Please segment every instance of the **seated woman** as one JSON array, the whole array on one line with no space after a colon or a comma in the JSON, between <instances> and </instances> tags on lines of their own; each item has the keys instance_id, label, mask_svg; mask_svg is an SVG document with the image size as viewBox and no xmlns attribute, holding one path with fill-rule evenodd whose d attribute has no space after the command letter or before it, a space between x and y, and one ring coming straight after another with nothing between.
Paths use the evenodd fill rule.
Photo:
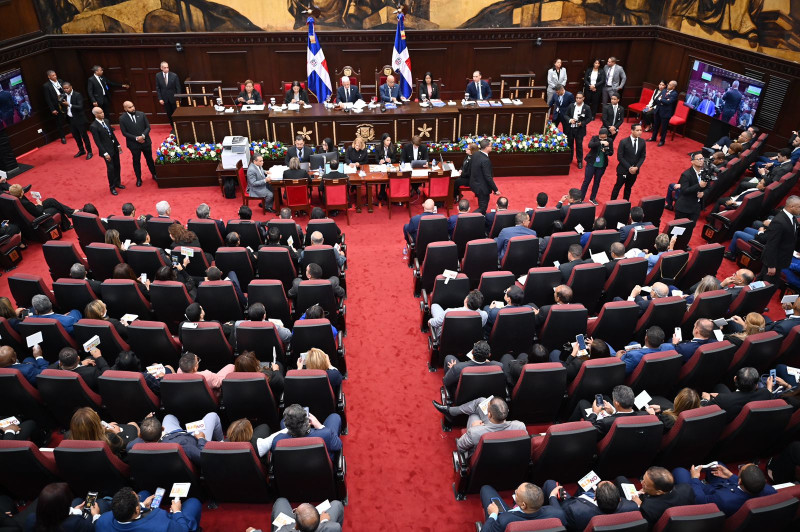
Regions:
<instances>
[{"instance_id":1,"label":"seated woman","mask_svg":"<svg viewBox=\"0 0 800 532\"><path fill-rule=\"evenodd\" d=\"M236 372L250 372L263 373L267 378L268 384L276 402L280 400L284 390L284 381L283 370L278 363L262 362L258 359L253 351L244 351L235 359L234 366Z\"/></svg>"},{"instance_id":2,"label":"seated woman","mask_svg":"<svg viewBox=\"0 0 800 532\"><path fill-rule=\"evenodd\" d=\"M734 323L737 331L724 336L724 339L730 342L738 347L742 345L747 337L751 335L760 333L765 331L766 322L764 318L760 313L752 312L747 314L744 320L739 316L731 316L730 318Z\"/></svg>"},{"instance_id":3,"label":"seated woman","mask_svg":"<svg viewBox=\"0 0 800 532\"><path fill-rule=\"evenodd\" d=\"M300 168L300 161L298 157L292 157L289 162L288 169L284 170L283 177L284 180L305 180L309 185L311 182L311 178L307 171L307 170Z\"/></svg>"},{"instance_id":4,"label":"seated woman","mask_svg":"<svg viewBox=\"0 0 800 532\"><path fill-rule=\"evenodd\" d=\"M116 456L123 458L125 454L127 444L139 436L139 429L137 424L133 422L123 425L119 425L115 422L103 424L97 412L89 407L84 407L77 410L71 418L69 430L66 439L105 442Z\"/></svg>"},{"instance_id":5,"label":"seated woman","mask_svg":"<svg viewBox=\"0 0 800 532\"><path fill-rule=\"evenodd\" d=\"M320 154L332 153L336 154L335 160L339 160L339 154L338 150L336 146L331 138L325 138L322 142L318 149L317 153Z\"/></svg>"},{"instance_id":6,"label":"seated woman","mask_svg":"<svg viewBox=\"0 0 800 532\"><path fill-rule=\"evenodd\" d=\"M316 348L311 348L307 353L304 361L302 357L298 357L297 369L321 370L326 371L331 387L334 391L334 395L338 397L343 378L339 370L331 364L329 356L323 351Z\"/></svg>"},{"instance_id":7,"label":"seated woman","mask_svg":"<svg viewBox=\"0 0 800 532\"><path fill-rule=\"evenodd\" d=\"M427 100L436 99L440 98L439 92L439 88L438 84L434 82L432 77L431 72L426 72L423 80L419 87L419 94L420 100L427 99Z\"/></svg>"},{"instance_id":8,"label":"seated woman","mask_svg":"<svg viewBox=\"0 0 800 532\"><path fill-rule=\"evenodd\" d=\"M237 100L240 104L244 104L259 105L263 103L262 97L259 93L254 87L254 82L249 79L245 81L244 87L244 91L240 92L239 96Z\"/></svg>"},{"instance_id":9,"label":"seated woman","mask_svg":"<svg viewBox=\"0 0 800 532\"><path fill-rule=\"evenodd\" d=\"M698 296L703 293L719 289L719 281L711 275L705 275L698 284L694 292L686 297L686 301L687 305L691 305Z\"/></svg>"},{"instance_id":10,"label":"seated woman","mask_svg":"<svg viewBox=\"0 0 800 532\"><path fill-rule=\"evenodd\" d=\"M662 423L664 432L668 432L674 425L680 413L686 411L701 407L699 394L694 390L690 388L683 388L677 395L672 404L665 400L660 402L658 397L654 399L651 404L647 405L646 410L650 415L656 415Z\"/></svg>"},{"instance_id":11,"label":"seated woman","mask_svg":"<svg viewBox=\"0 0 800 532\"><path fill-rule=\"evenodd\" d=\"M86 319L101 320L109 322L123 341L128 339L127 323L123 323L122 321L108 316L106 304L100 299L89 302L86 306L84 312L84 318Z\"/></svg>"},{"instance_id":12,"label":"seated woman","mask_svg":"<svg viewBox=\"0 0 800 532\"><path fill-rule=\"evenodd\" d=\"M125 247L123 242L122 242L118 231L114 229L110 229L106 231L104 242L108 244L114 245L119 251L124 261L125 260L127 248Z\"/></svg>"},{"instance_id":13,"label":"seated woman","mask_svg":"<svg viewBox=\"0 0 800 532\"><path fill-rule=\"evenodd\" d=\"M22 320L20 317L22 313L25 309L21 308L17 308L12 305L11 300L7 297L0 297L0 317L5 318L11 327L18 332L18 325Z\"/></svg>"},{"instance_id":14,"label":"seated woman","mask_svg":"<svg viewBox=\"0 0 800 532\"><path fill-rule=\"evenodd\" d=\"M40 199L36 199L32 202L24 195L24 191L22 186L18 184L14 184L9 187L8 193L13 196L19 199L26 211L32 216L36 218L45 214L61 214L61 230L65 231L72 228L71 217L77 210L69 207L59 202L53 198Z\"/></svg>"},{"instance_id":15,"label":"seated woman","mask_svg":"<svg viewBox=\"0 0 800 532\"><path fill-rule=\"evenodd\" d=\"M155 278L156 281L175 281L183 284L191 300L195 300L197 293L197 285L195 279L187 273L186 268L190 260L188 256L183 256L181 261L175 266L162 266L156 271Z\"/></svg>"},{"instance_id":16,"label":"seated woman","mask_svg":"<svg viewBox=\"0 0 800 532\"><path fill-rule=\"evenodd\" d=\"M364 139L358 135L354 140L351 146L347 148L345 156L345 163L354 168L357 168L368 163L368 151Z\"/></svg>"},{"instance_id":17,"label":"seated woman","mask_svg":"<svg viewBox=\"0 0 800 532\"><path fill-rule=\"evenodd\" d=\"M149 302L150 299L149 289L151 282L148 278L145 283L142 283L140 278L127 263L120 263L114 267L112 274L112 279L127 279L136 281L137 285L144 296Z\"/></svg>"},{"instance_id":18,"label":"seated woman","mask_svg":"<svg viewBox=\"0 0 800 532\"><path fill-rule=\"evenodd\" d=\"M169 365L164 365L164 370L153 375L145 369L143 370L140 360L133 351L121 351L118 355L114 365L110 368L113 370L134 372L143 374L146 383L148 387L156 396L160 396L160 382L166 374L171 374L175 373L175 369Z\"/></svg>"},{"instance_id":19,"label":"seated woman","mask_svg":"<svg viewBox=\"0 0 800 532\"><path fill-rule=\"evenodd\" d=\"M270 433L270 428L266 423L258 425L254 428L248 419L244 418L236 420L229 425L226 435L225 441L232 442L246 442L251 443L259 456L263 458L268 453L271 444ZM269 439L269 443L264 442Z\"/></svg>"},{"instance_id":20,"label":"seated woman","mask_svg":"<svg viewBox=\"0 0 800 532\"><path fill-rule=\"evenodd\" d=\"M399 155L395 144L390 134L388 132L382 134L380 142L374 153L374 159L376 163L381 165L385 164L388 165L397 163L399 159ZM386 185L382 183L376 196L378 200L383 201L387 200L386 189Z\"/></svg>"},{"instance_id":21,"label":"seated woman","mask_svg":"<svg viewBox=\"0 0 800 532\"><path fill-rule=\"evenodd\" d=\"M88 510L92 516L86 518L82 515L85 505L85 501L75 497L66 482L55 482L45 485L33 506L36 510L30 513L25 521L25 530L37 532L41 531L68 532L90 532L94 530L93 519L99 517L101 513L110 509L109 503L98 498L96 503ZM22 512L19 517L26 512Z\"/></svg>"},{"instance_id":22,"label":"seated woman","mask_svg":"<svg viewBox=\"0 0 800 532\"><path fill-rule=\"evenodd\" d=\"M286 92L284 102L285 104L296 103L301 103L309 104L309 100L307 90L303 89L299 81L293 81L289 91Z\"/></svg>"},{"instance_id":23,"label":"seated woman","mask_svg":"<svg viewBox=\"0 0 800 532\"><path fill-rule=\"evenodd\" d=\"M201 244L198 237L194 232L187 229L182 224L174 223L168 229L169 235L172 241L169 249L174 253L180 253L180 248L185 247L202 248ZM204 252L206 259L209 264L213 263L214 258L210 253Z\"/></svg>"}]
</instances>

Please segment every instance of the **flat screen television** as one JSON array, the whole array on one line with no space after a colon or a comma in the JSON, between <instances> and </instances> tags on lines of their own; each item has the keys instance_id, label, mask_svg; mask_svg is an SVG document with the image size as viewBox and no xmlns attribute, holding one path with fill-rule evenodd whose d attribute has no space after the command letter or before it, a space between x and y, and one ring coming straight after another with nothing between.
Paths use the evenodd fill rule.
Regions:
<instances>
[{"instance_id":1,"label":"flat screen television","mask_svg":"<svg viewBox=\"0 0 800 532\"><path fill-rule=\"evenodd\" d=\"M0 73L0 130L30 117L32 111L29 96L19 68Z\"/></svg>"},{"instance_id":2,"label":"flat screen television","mask_svg":"<svg viewBox=\"0 0 800 532\"><path fill-rule=\"evenodd\" d=\"M733 126L745 129L753 123L764 88L764 83L758 80L694 59L686 93L686 99L684 105Z\"/></svg>"}]
</instances>

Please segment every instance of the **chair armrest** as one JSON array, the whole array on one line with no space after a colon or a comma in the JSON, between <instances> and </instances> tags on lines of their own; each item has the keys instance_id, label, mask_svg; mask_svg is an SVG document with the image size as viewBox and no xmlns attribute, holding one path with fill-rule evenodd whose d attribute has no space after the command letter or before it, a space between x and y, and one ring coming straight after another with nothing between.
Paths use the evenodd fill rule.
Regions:
<instances>
[{"instance_id":1,"label":"chair armrest","mask_svg":"<svg viewBox=\"0 0 800 532\"><path fill-rule=\"evenodd\" d=\"M336 477L338 481L344 481L346 474L346 460L341 450L336 462Z\"/></svg>"},{"instance_id":2,"label":"chair armrest","mask_svg":"<svg viewBox=\"0 0 800 532\"><path fill-rule=\"evenodd\" d=\"M421 304L421 310L424 312L428 310L429 308L427 291L423 288L421 291L422 300L420 304ZM418 278L418 273L415 269L414 276Z\"/></svg>"},{"instance_id":3,"label":"chair armrest","mask_svg":"<svg viewBox=\"0 0 800 532\"><path fill-rule=\"evenodd\" d=\"M345 234L343 231L340 235L339 242L343 247L345 243Z\"/></svg>"},{"instance_id":4,"label":"chair armrest","mask_svg":"<svg viewBox=\"0 0 800 532\"><path fill-rule=\"evenodd\" d=\"M52 220L54 215L50 214L42 214L42 215L34 219L31 223L34 229L38 229L38 226L48 220Z\"/></svg>"},{"instance_id":5,"label":"chair armrest","mask_svg":"<svg viewBox=\"0 0 800 532\"><path fill-rule=\"evenodd\" d=\"M469 469L466 457L463 454L456 450L457 451L453 451L453 463L455 471L459 476L463 478L468 474L468 469Z\"/></svg>"},{"instance_id":6,"label":"chair armrest","mask_svg":"<svg viewBox=\"0 0 800 532\"><path fill-rule=\"evenodd\" d=\"M731 226L731 220L725 216L721 213L711 213L706 217L711 219L720 221L726 228ZM728 211L723 211L726 212Z\"/></svg>"},{"instance_id":7,"label":"chair armrest","mask_svg":"<svg viewBox=\"0 0 800 532\"><path fill-rule=\"evenodd\" d=\"M446 404L450 406L454 405L453 404L453 400L450 396L449 392L444 385L440 389L441 400L442 404ZM445 373L447 372L447 368L444 368Z\"/></svg>"},{"instance_id":8,"label":"chair armrest","mask_svg":"<svg viewBox=\"0 0 800 532\"><path fill-rule=\"evenodd\" d=\"M439 340L438 336L434 327L430 327L430 333L429 331L431 341L434 345L438 345L439 341Z\"/></svg>"},{"instance_id":9,"label":"chair armrest","mask_svg":"<svg viewBox=\"0 0 800 532\"><path fill-rule=\"evenodd\" d=\"M338 409L340 413L344 412L346 405L346 398L344 393L343 393L340 388L339 396L337 399L337 409Z\"/></svg>"}]
</instances>

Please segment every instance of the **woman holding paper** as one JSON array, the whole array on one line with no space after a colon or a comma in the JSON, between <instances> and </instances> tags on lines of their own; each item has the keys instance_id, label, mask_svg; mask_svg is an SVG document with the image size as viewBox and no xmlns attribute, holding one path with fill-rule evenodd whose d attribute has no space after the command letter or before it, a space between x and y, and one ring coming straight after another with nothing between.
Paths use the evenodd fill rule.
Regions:
<instances>
[{"instance_id":1,"label":"woman holding paper","mask_svg":"<svg viewBox=\"0 0 800 532\"><path fill-rule=\"evenodd\" d=\"M97 299L90 302L86 305L84 312L84 318L87 319L100 320L108 322L112 325L121 339L127 341L128 337L127 325L128 324L114 318L108 316L106 304L101 300Z\"/></svg>"},{"instance_id":2,"label":"woman holding paper","mask_svg":"<svg viewBox=\"0 0 800 532\"><path fill-rule=\"evenodd\" d=\"M133 422L119 426L116 422L108 423L102 422L98 414L90 407L84 407L79 409L74 413L70 423L70 427L66 439L74 440L95 441L106 442L113 453L120 458L124 458L127 444L139 436L139 429L137 424Z\"/></svg>"},{"instance_id":3,"label":"woman holding paper","mask_svg":"<svg viewBox=\"0 0 800 532\"><path fill-rule=\"evenodd\" d=\"M297 369L317 369L326 371L330 384L335 396L338 396L342 381L342 376L338 369L331 364L329 356L321 349L313 348L308 351L308 353L304 360L302 356L298 358Z\"/></svg>"},{"instance_id":4,"label":"woman holding paper","mask_svg":"<svg viewBox=\"0 0 800 532\"><path fill-rule=\"evenodd\" d=\"M686 411L701 407L699 394L694 390L690 388L683 388L677 395L671 405L665 398L662 404L658 404L659 398L652 400L645 410L651 415L656 415L663 424L664 433L668 432L674 425L680 413Z\"/></svg>"},{"instance_id":5,"label":"woman holding paper","mask_svg":"<svg viewBox=\"0 0 800 532\"><path fill-rule=\"evenodd\" d=\"M293 81L289 91L286 92L284 102L286 104L294 103L298 104L302 103L309 104L309 100L307 92L302 87L299 81Z\"/></svg>"},{"instance_id":6,"label":"woman holding paper","mask_svg":"<svg viewBox=\"0 0 800 532\"><path fill-rule=\"evenodd\" d=\"M239 95L238 100L239 104L244 104L259 105L263 103L262 97L259 93L254 87L254 82L251 80L246 80L244 85L244 89Z\"/></svg>"},{"instance_id":7,"label":"woman holding paper","mask_svg":"<svg viewBox=\"0 0 800 532\"><path fill-rule=\"evenodd\" d=\"M258 359L253 351L243 351L234 361L235 372L251 372L264 374L267 378L268 384L274 398L278 399L282 396L284 389L284 382L283 369L278 363L262 362Z\"/></svg>"},{"instance_id":8,"label":"woman holding paper","mask_svg":"<svg viewBox=\"0 0 800 532\"><path fill-rule=\"evenodd\" d=\"M175 373L174 367L168 365L156 364L148 367L143 371L140 359L136 355L133 351L121 351L118 355L114 365L111 368L112 370L142 373L148 387L156 396L160 396L160 383L165 375Z\"/></svg>"}]
</instances>

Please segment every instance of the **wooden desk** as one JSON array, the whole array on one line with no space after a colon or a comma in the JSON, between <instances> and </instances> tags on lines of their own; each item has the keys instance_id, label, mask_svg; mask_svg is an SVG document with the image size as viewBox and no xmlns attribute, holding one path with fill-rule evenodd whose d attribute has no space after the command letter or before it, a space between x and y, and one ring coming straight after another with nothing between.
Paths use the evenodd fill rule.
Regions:
<instances>
[{"instance_id":1,"label":"wooden desk","mask_svg":"<svg viewBox=\"0 0 800 532\"><path fill-rule=\"evenodd\" d=\"M290 145L295 135L302 134L310 145L320 145L324 138L332 138L336 144L352 141L357 134L369 141L378 141L384 132L390 133L397 142L406 142L416 135L420 135L424 142L454 140L462 136L482 135L533 134L543 132L547 108L543 99L524 99L522 105L505 105L498 107L461 106L423 107L413 101L382 113L379 108L367 109L360 113L347 113L340 109L327 109L321 104L313 104L307 109L302 107L297 111L254 111L227 113L218 113L211 107L179 107L173 116L177 138L182 143L219 143L225 135L247 136L251 141L258 140L280 141Z\"/></svg>"}]
</instances>

